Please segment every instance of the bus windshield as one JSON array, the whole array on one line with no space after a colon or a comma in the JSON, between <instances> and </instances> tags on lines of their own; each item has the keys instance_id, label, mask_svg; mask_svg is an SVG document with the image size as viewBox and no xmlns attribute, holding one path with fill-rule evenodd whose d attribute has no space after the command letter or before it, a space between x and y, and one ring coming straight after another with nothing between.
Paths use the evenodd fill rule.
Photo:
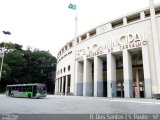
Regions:
<instances>
[{"instance_id":1,"label":"bus windshield","mask_svg":"<svg viewBox=\"0 0 160 120\"><path fill-rule=\"evenodd\" d=\"M46 92L46 86L38 86L38 89L40 93Z\"/></svg>"}]
</instances>

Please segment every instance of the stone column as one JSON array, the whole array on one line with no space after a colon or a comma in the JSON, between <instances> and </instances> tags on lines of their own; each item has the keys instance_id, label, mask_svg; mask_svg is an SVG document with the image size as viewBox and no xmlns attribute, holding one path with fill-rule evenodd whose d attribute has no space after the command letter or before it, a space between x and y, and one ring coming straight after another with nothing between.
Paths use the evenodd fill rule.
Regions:
<instances>
[{"instance_id":1,"label":"stone column","mask_svg":"<svg viewBox=\"0 0 160 120\"><path fill-rule=\"evenodd\" d=\"M142 20L145 19L145 15L144 11L141 11L140 13L140 17Z\"/></svg>"},{"instance_id":2,"label":"stone column","mask_svg":"<svg viewBox=\"0 0 160 120\"><path fill-rule=\"evenodd\" d=\"M113 24L109 23L107 25L107 31L113 30L112 29L112 25Z\"/></svg>"},{"instance_id":3,"label":"stone column","mask_svg":"<svg viewBox=\"0 0 160 120\"><path fill-rule=\"evenodd\" d=\"M116 97L117 95L116 80L116 61L115 56L110 53L111 54L107 54L107 89L108 97Z\"/></svg>"},{"instance_id":4,"label":"stone column","mask_svg":"<svg viewBox=\"0 0 160 120\"><path fill-rule=\"evenodd\" d=\"M123 67L124 81L124 96L127 98L132 98L133 96L133 82L132 67L132 61L130 53L127 51L127 49L123 50Z\"/></svg>"},{"instance_id":5,"label":"stone column","mask_svg":"<svg viewBox=\"0 0 160 120\"><path fill-rule=\"evenodd\" d=\"M78 37L77 39L79 44L81 41L81 37Z\"/></svg>"},{"instance_id":6,"label":"stone column","mask_svg":"<svg viewBox=\"0 0 160 120\"><path fill-rule=\"evenodd\" d=\"M67 95L68 89L68 74L66 77L66 80L65 84L66 82L65 87L65 95Z\"/></svg>"},{"instance_id":7,"label":"stone column","mask_svg":"<svg viewBox=\"0 0 160 120\"><path fill-rule=\"evenodd\" d=\"M58 91L58 77L55 82L55 95L57 95Z\"/></svg>"},{"instance_id":8,"label":"stone column","mask_svg":"<svg viewBox=\"0 0 160 120\"><path fill-rule=\"evenodd\" d=\"M58 84L58 80L57 78L55 85L55 93L57 96L58 93L58 89L59 91L58 86L59 88Z\"/></svg>"},{"instance_id":9,"label":"stone column","mask_svg":"<svg viewBox=\"0 0 160 120\"><path fill-rule=\"evenodd\" d=\"M103 63L102 59L98 58L100 57L95 56L94 59L94 96L102 97L103 95Z\"/></svg>"},{"instance_id":10,"label":"stone column","mask_svg":"<svg viewBox=\"0 0 160 120\"><path fill-rule=\"evenodd\" d=\"M78 96L83 96L83 63L78 61L76 61L76 66L75 71L76 69L75 74L75 79L76 77L75 84L75 95Z\"/></svg>"},{"instance_id":11,"label":"stone column","mask_svg":"<svg viewBox=\"0 0 160 120\"><path fill-rule=\"evenodd\" d=\"M64 83L64 77L62 77L62 85L61 92L63 96Z\"/></svg>"},{"instance_id":12,"label":"stone column","mask_svg":"<svg viewBox=\"0 0 160 120\"><path fill-rule=\"evenodd\" d=\"M63 78L59 78L59 95L61 92L61 79Z\"/></svg>"},{"instance_id":13,"label":"stone column","mask_svg":"<svg viewBox=\"0 0 160 120\"><path fill-rule=\"evenodd\" d=\"M83 77L84 82L83 85L83 96L91 96L92 94L92 62L85 58L84 61Z\"/></svg>"},{"instance_id":14,"label":"stone column","mask_svg":"<svg viewBox=\"0 0 160 120\"><path fill-rule=\"evenodd\" d=\"M90 37L89 33L86 33L87 37L87 39Z\"/></svg>"},{"instance_id":15,"label":"stone column","mask_svg":"<svg viewBox=\"0 0 160 120\"><path fill-rule=\"evenodd\" d=\"M153 93L160 93L160 62L159 64L160 60L160 38L159 40L158 35L157 22L159 21L156 21L155 11L154 0L149 0L150 6L150 14L151 26L152 34L151 32L152 36L152 40L151 42L153 43L154 53L153 51L154 55L153 56L155 57L155 61L154 61L156 72L156 79L152 81L154 81L154 86Z\"/></svg>"},{"instance_id":16,"label":"stone column","mask_svg":"<svg viewBox=\"0 0 160 120\"><path fill-rule=\"evenodd\" d=\"M58 89L58 85L57 82L58 84L58 79L56 79L55 82L55 96L57 93Z\"/></svg>"},{"instance_id":17,"label":"stone column","mask_svg":"<svg viewBox=\"0 0 160 120\"><path fill-rule=\"evenodd\" d=\"M59 77L57 80L57 94L59 94Z\"/></svg>"},{"instance_id":18,"label":"stone column","mask_svg":"<svg viewBox=\"0 0 160 120\"><path fill-rule=\"evenodd\" d=\"M125 16L123 19L123 25L126 25L127 23L127 18Z\"/></svg>"},{"instance_id":19,"label":"stone column","mask_svg":"<svg viewBox=\"0 0 160 120\"><path fill-rule=\"evenodd\" d=\"M152 96L152 86L151 88L152 85L151 80L150 67L149 60L148 47L147 46L143 46L142 48L142 52L143 64L144 80L145 95L146 98L151 98ZM154 82L153 80L152 82Z\"/></svg>"},{"instance_id":20,"label":"stone column","mask_svg":"<svg viewBox=\"0 0 160 120\"><path fill-rule=\"evenodd\" d=\"M123 97L123 83L121 83L121 97Z\"/></svg>"}]
</instances>

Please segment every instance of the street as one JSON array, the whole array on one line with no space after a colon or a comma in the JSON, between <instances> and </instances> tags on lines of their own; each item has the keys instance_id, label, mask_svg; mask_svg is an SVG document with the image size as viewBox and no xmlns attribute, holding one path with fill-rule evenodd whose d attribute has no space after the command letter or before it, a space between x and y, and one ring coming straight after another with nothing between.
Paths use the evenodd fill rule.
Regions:
<instances>
[{"instance_id":1,"label":"street","mask_svg":"<svg viewBox=\"0 0 160 120\"><path fill-rule=\"evenodd\" d=\"M125 113L130 114L139 113L137 114L146 113L160 113L160 104L159 100L145 99L136 99L116 98L112 98L114 99L102 97L101 98L95 97L88 97L68 96L59 96L49 95L45 98L39 99L17 98L14 98L8 97L4 95L0 95L0 113L8 113L29 114L83 114L102 113L100 114L109 113Z\"/></svg>"}]
</instances>

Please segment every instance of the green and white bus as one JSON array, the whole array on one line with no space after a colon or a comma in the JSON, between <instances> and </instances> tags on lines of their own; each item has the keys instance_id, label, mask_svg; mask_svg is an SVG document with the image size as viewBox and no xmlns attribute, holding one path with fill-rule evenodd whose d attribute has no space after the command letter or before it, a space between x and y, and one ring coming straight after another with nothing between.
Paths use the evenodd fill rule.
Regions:
<instances>
[{"instance_id":1,"label":"green and white bus","mask_svg":"<svg viewBox=\"0 0 160 120\"><path fill-rule=\"evenodd\" d=\"M35 98L46 97L47 93L47 89L45 84L37 83L33 83L35 84L21 84L7 85L6 90L6 94L7 96L16 97L20 97Z\"/></svg>"}]
</instances>

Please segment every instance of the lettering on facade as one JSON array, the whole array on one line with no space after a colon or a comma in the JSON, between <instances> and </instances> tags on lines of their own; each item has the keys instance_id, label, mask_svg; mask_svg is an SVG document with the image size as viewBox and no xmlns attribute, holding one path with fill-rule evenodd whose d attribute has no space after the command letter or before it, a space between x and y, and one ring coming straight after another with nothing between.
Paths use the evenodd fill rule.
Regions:
<instances>
[{"instance_id":1,"label":"lettering on facade","mask_svg":"<svg viewBox=\"0 0 160 120\"><path fill-rule=\"evenodd\" d=\"M107 24L104 25L99 28L99 34L101 34L108 31L108 27Z\"/></svg>"},{"instance_id":2,"label":"lettering on facade","mask_svg":"<svg viewBox=\"0 0 160 120\"><path fill-rule=\"evenodd\" d=\"M144 39L144 35L141 31L141 33L132 33L131 35L131 33L124 35L121 36L113 39L105 40L107 41L103 44L99 44L97 43L87 47L85 49L81 49L77 51L76 58L77 61L82 60L85 58L83 57L89 58L100 55L105 54L111 53L119 51L123 51L125 49L132 49L142 47L147 45L147 41Z\"/></svg>"}]
</instances>

